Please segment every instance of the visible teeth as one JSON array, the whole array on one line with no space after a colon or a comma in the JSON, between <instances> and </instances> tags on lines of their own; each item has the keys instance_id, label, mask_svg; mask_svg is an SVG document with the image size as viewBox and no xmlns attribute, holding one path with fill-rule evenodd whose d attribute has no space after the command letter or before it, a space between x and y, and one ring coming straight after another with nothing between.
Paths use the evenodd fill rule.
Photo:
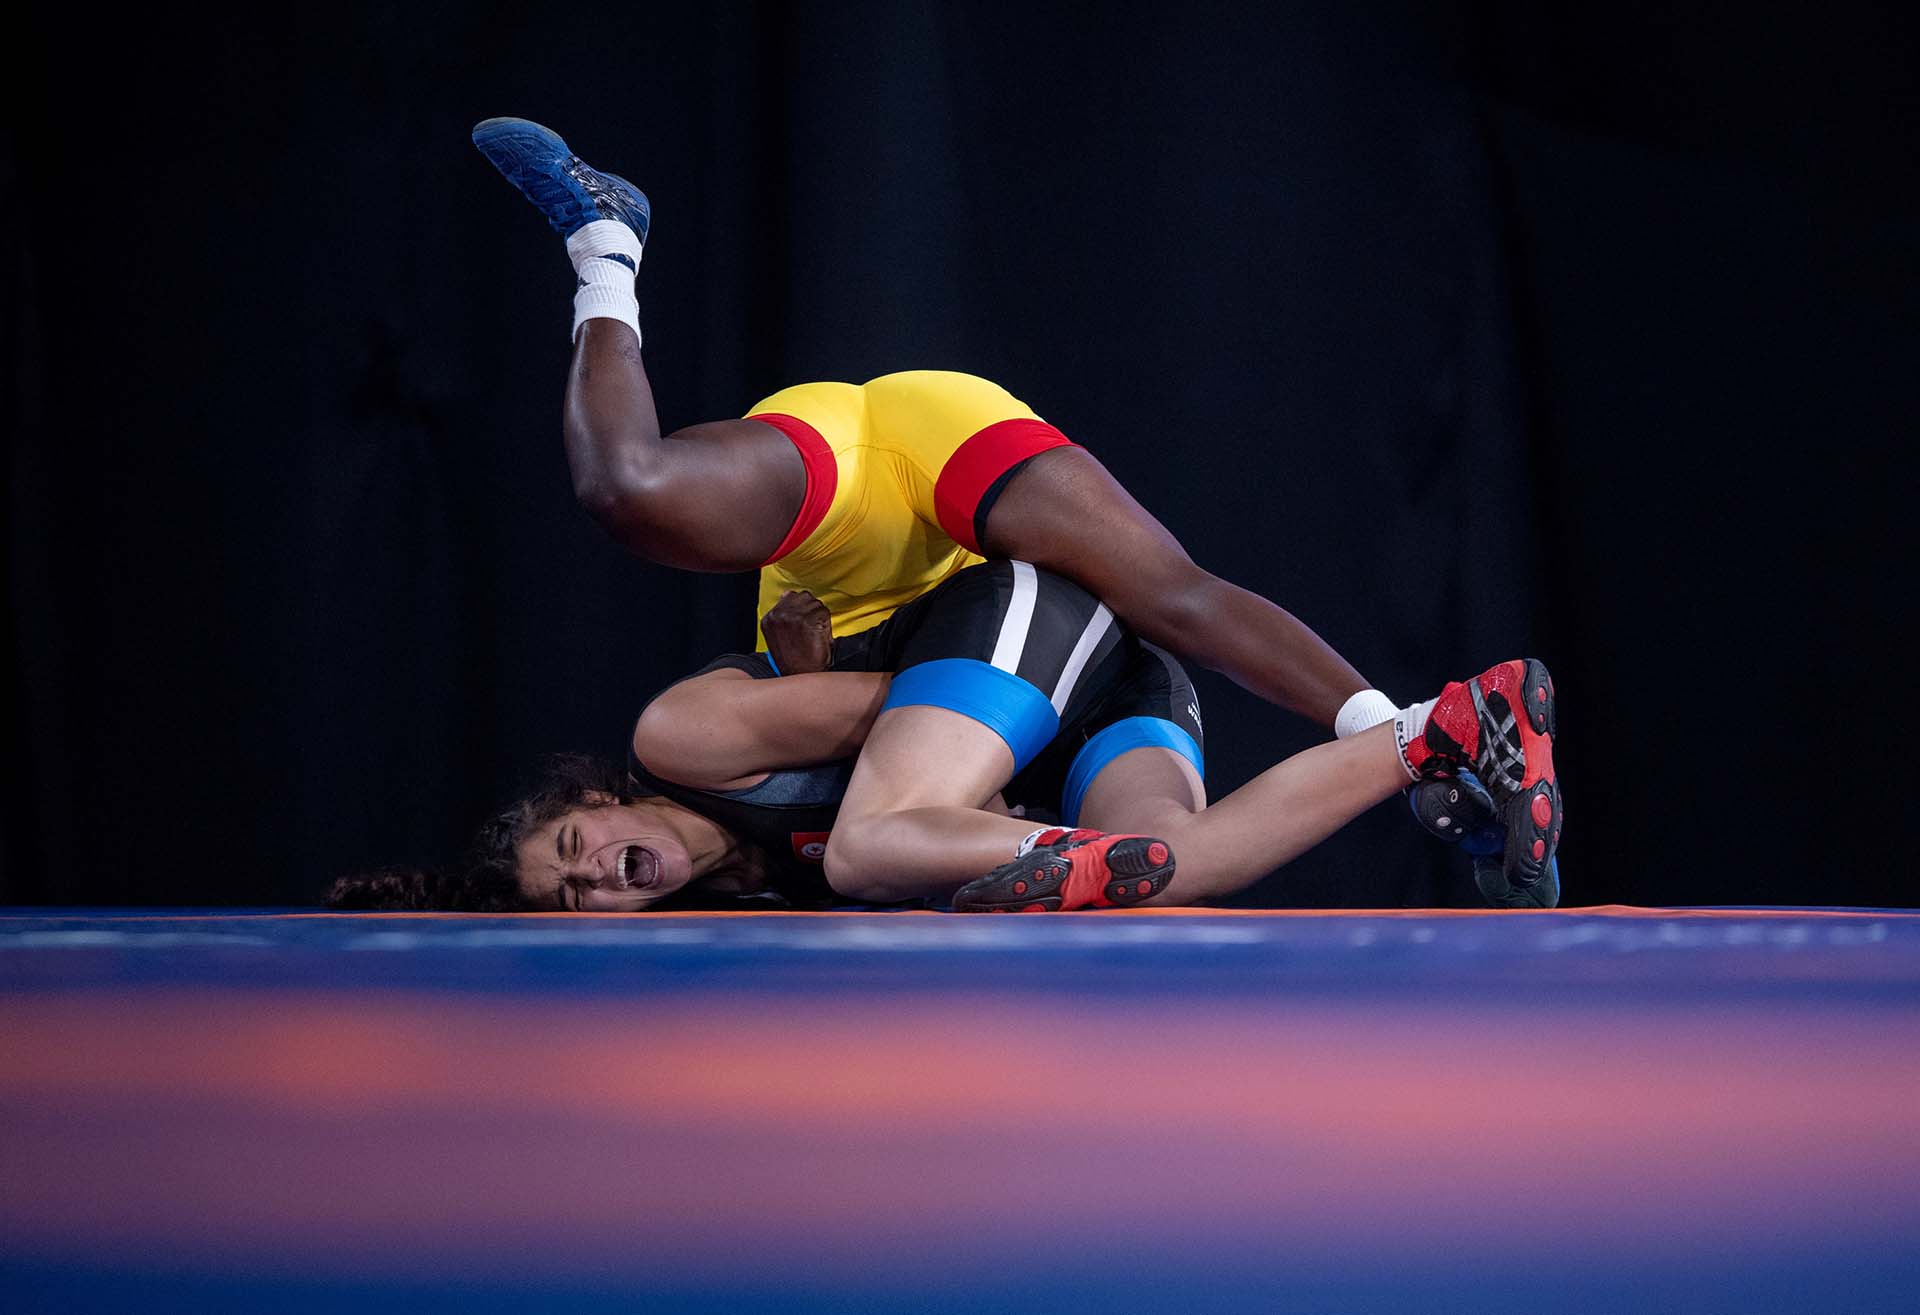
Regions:
<instances>
[{"instance_id":1,"label":"visible teeth","mask_svg":"<svg viewBox=\"0 0 1920 1315\"><path fill-rule=\"evenodd\" d=\"M636 860L636 852L631 846L622 850L619 861L619 873L620 883L623 888L629 886Z\"/></svg>"}]
</instances>

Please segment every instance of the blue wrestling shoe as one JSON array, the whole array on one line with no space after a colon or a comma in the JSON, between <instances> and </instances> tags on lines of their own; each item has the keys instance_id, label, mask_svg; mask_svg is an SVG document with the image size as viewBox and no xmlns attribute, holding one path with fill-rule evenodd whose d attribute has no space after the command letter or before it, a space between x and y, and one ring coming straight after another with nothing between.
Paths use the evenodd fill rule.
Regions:
<instances>
[{"instance_id":1,"label":"blue wrestling shoe","mask_svg":"<svg viewBox=\"0 0 1920 1315\"><path fill-rule=\"evenodd\" d=\"M650 221L650 205L644 193L619 176L591 169L573 153L559 136L541 125L517 118L492 118L477 125L472 132L473 142L485 157L545 215L552 228L565 239L591 221L609 219L630 227L644 245Z\"/></svg>"}]
</instances>

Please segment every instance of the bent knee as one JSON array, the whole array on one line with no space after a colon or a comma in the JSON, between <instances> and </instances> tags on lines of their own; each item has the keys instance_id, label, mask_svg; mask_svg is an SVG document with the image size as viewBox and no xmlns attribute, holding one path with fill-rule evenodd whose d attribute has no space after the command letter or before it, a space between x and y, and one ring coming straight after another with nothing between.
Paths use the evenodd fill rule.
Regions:
<instances>
[{"instance_id":1,"label":"bent knee","mask_svg":"<svg viewBox=\"0 0 1920 1315\"><path fill-rule=\"evenodd\" d=\"M823 860L824 875L830 888L844 898L861 901L879 901L885 898L878 885L879 869L874 865L875 847L869 843L866 829L858 819L837 821L829 836Z\"/></svg>"},{"instance_id":2,"label":"bent knee","mask_svg":"<svg viewBox=\"0 0 1920 1315\"><path fill-rule=\"evenodd\" d=\"M665 484L655 462L619 460L575 472L573 490L577 502L598 524L611 531L634 523L653 519L654 508L665 496Z\"/></svg>"}]
</instances>

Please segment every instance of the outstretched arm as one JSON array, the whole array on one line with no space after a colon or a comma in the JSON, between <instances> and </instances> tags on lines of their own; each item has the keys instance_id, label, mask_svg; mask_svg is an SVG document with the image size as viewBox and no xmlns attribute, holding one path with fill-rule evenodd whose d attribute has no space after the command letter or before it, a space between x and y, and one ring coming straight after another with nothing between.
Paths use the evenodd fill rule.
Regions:
<instances>
[{"instance_id":1,"label":"outstretched arm","mask_svg":"<svg viewBox=\"0 0 1920 1315\"><path fill-rule=\"evenodd\" d=\"M651 771L667 780L699 789L738 789L756 784L767 772L842 760L858 753L886 696L891 680L886 673L822 672L760 681L739 670L721 669L676 684L652 701L638 720L631 739L635 754Z\"/></svg>"}]
</instances>

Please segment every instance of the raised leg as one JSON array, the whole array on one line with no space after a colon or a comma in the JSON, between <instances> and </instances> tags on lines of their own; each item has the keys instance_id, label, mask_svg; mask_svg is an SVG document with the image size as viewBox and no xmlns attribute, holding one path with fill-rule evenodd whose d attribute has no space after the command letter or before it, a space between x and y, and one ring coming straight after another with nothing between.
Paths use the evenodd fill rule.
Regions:
<instances>
[{"instance_id":1,"label":"raised leg","mask_svg":"<svg viewBox=\"0 0 1920 1315\"><path fill-rule=\"evenodd\" d=\"M638 338L628 326L613 319L588 319L581 324L566 387L564 422L566 452L577 499L610 536L636 554L668 566L701 571L736 571L757 568L779 545L798 512L806 490L806 473L798 452L780 431L757 421L738 419L695 425L662 437Z\"/></svg>"},{"instance_id":2,"label":"raised leg","mask_svg":"<svg viewBox=\"0 0 1920 1315\"><path fill-rule=\"evenodd\" d=\"M1080 448L1058 448L1039 454L1014 476L987 515L984 545L991 555L1025 560L1073 579L1101 599L1142 637L1225 675L1264 698L1331 729L1343 702L1368 686L1356 669L1290 612L1197 566L1177 541L1091 454Z\"/></svg>"},{"instance_id":3,"label":"raised leg","mask_svg":"<svg viewBox=\"0 0 1920 1315\"><path fill-rule=\"evenodd\" d=\"M621 177L587 166L552 129L518 118L495 118L474 126L473 142L565 241L575 276L575 353L567 385L564 432L575 491L583 506L610 535L635 553L663 564L694 570L731 571L755 568L776 550L801 506L807 484L803 463L784 435L758 422L731 420L688 428L662 439L649 381L642 363L634 284L651 221L651 207L644 193Z\"/></svg>"}]
</instances>

